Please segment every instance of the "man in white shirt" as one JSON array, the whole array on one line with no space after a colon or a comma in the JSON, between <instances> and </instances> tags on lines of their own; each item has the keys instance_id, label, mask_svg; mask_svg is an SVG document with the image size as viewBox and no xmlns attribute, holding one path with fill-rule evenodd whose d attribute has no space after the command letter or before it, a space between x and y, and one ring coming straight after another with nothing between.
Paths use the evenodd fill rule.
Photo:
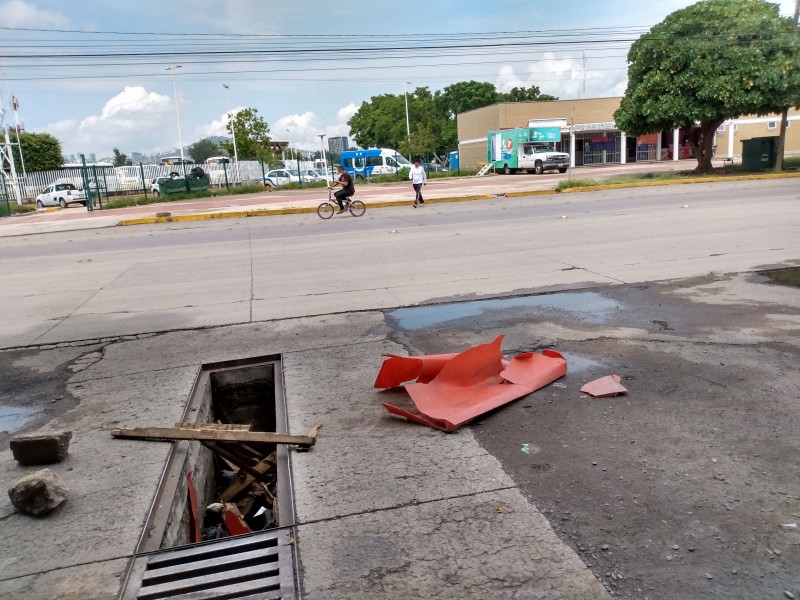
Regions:
<instances>
[{"instance_id":1,"label":"man in white shirt","mask_svg":"<svg viewBox=\"0 0 800 600\"><path fill-rule=\"evenodd\" d=\"M427 179L425 170L420 165L419 159L415 159L413 165L410 169L409 178L412 182L412 185L416 195L413 207L416 208L418 204L420 205L424 205L424 200L421 193L422 186L426 184Z\"/></svg>"}]
</instances>

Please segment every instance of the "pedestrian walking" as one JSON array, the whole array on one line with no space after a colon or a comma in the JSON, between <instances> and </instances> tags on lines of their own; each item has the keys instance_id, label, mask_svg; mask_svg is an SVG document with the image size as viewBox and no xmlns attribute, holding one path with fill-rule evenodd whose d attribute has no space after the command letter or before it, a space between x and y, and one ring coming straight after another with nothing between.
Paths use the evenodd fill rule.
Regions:
<instances>
[{"instance_id":1,"label":"pedestrian walking","mask_svg":"<svg viewBox=\"0 0 800 600\"><path fill-rule=\"evenodd\" d=\"M419 159L415 159L413 165L410 170L409 177L412 183L413 188L415 192L415 200L413 206L415 209L419 203L419 205L424 205L424 200L421 191L422 187L426 185L427 177L424 168L420 166L420 162Z\"/></svg>"}]
</instances>

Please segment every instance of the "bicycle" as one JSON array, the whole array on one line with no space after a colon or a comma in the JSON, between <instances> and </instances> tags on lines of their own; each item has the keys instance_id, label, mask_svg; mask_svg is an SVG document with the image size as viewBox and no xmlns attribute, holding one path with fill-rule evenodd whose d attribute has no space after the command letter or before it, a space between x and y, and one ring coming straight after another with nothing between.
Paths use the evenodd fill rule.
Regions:
<instances>
[{"instance_id":1,"label":"bicycle","mask_svg":"<svg viewBox=\"0 0 800 600\"><path fill-rule=\"evenodd\" d=\"M328 187L328 200L320 204L317 209L318 216L323 219L330 219L338 210L338 204L334 198L332 192L332 188ZM353 200L352 197L347 197L343 199L343 207L349 211L352 216L359 217L365 213L366 209L366 205L361 200Z\"/></svg>"}]
</instances>

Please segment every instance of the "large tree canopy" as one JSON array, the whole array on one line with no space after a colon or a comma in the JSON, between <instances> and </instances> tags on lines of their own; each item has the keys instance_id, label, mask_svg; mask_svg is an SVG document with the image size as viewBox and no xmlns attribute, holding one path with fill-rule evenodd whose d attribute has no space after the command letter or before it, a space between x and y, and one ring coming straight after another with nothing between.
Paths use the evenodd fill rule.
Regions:
<instances>
[{"instance_id":1,"label":"large tree canopy","mask_svg":"<svg viewBox=\"0 0 800 600\"><path fill-rule=\"evenodd\" d=\"M416 156L432 152L440 157L457 146L456 115L460 113L500 102L551 100L556 98L541 93L538 87L514 88L507 94L498 92L493 84L485 82L469 81L456 83L432 94L427 87L419 87L408 93L408 112L410 128L410 136L406 128L406 96L387 94L372 97L369 102L364 102L359 109L348 122L354 141L361 147L380 147L395 148L406 154Z\"/></svg>"},{"instance_id":2,"label":"large tree canopy","mask_svg":"<svg viewBox=\"0 0 800 600\"><path fill-rule=\"evenodd\" d=\"M628 87L614 118L618 126L627 133L637 135L682 127L693 130L699 125L700 138L689 141L695 145L699 172L712 171L711 154L714 131L726 120L749 114L761 115L780 112L785 106L800 106L800 56L796 37L791 35L791 20L780 17L778 5L759 0L704 0L671 14L633 44L629 52Z\"/></svg>"},{"instance_id":3,"label":"large tree canopy","mask_svg":"<svg viewBox=\"0 0 800 600\"><path fill-rule=\"evenodd\" d=\"M61 144L55 137L46 133L20 133L18 141L16 132L11 132L10 137L15 166L18 173L22 174L22 165L20 161L19 150L21 146L26 171L30 172L57 169L61 167L63 163Z\"/></svg>"}]
</instances>

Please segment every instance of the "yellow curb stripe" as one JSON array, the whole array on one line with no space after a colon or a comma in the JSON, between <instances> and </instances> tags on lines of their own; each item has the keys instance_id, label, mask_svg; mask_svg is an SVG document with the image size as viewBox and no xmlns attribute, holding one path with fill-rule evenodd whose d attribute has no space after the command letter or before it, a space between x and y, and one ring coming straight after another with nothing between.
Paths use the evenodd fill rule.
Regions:
<instances>
[{"instance_id":1,"label":"yellow curb stripe","mask_svg":"<svg viewBox=\"0 0 800 600\"><path fill-rule=\"evenodd\" d=\"M648 181L612 184L602 184L590 186L584 186L564 189L560 193L570 193L592 191L598 191L619 189L641 187L649 187L698 183L721 182L755 180L768 179L791 178L800 177L800 173L785 173L777 174L748 175L719 177L700 177L659 181Z\"/></svg>"},{"instance_id":2,"label":"yellow curb stripe","mask_svg":"<svg viewBox=\"0 0 800 600\"><path fill-rule=\"evenodd\" d=\"M218 213L204 213L156 217L146 217L120 220L119 225L124 226L141 225L163 223L221 219L256 217L295 214L316 213L317 207L296 207L294 208L257 209L252 210ZM497 199L495 195L486 194L432 199L426 200L426 204L444 203L465 201ZM392 200L368 205L368 209L386 208L390 207L407 206L413 203L413 200ZM525 193L521 195L529 195Z\"/></svg>"}]
</instances>

